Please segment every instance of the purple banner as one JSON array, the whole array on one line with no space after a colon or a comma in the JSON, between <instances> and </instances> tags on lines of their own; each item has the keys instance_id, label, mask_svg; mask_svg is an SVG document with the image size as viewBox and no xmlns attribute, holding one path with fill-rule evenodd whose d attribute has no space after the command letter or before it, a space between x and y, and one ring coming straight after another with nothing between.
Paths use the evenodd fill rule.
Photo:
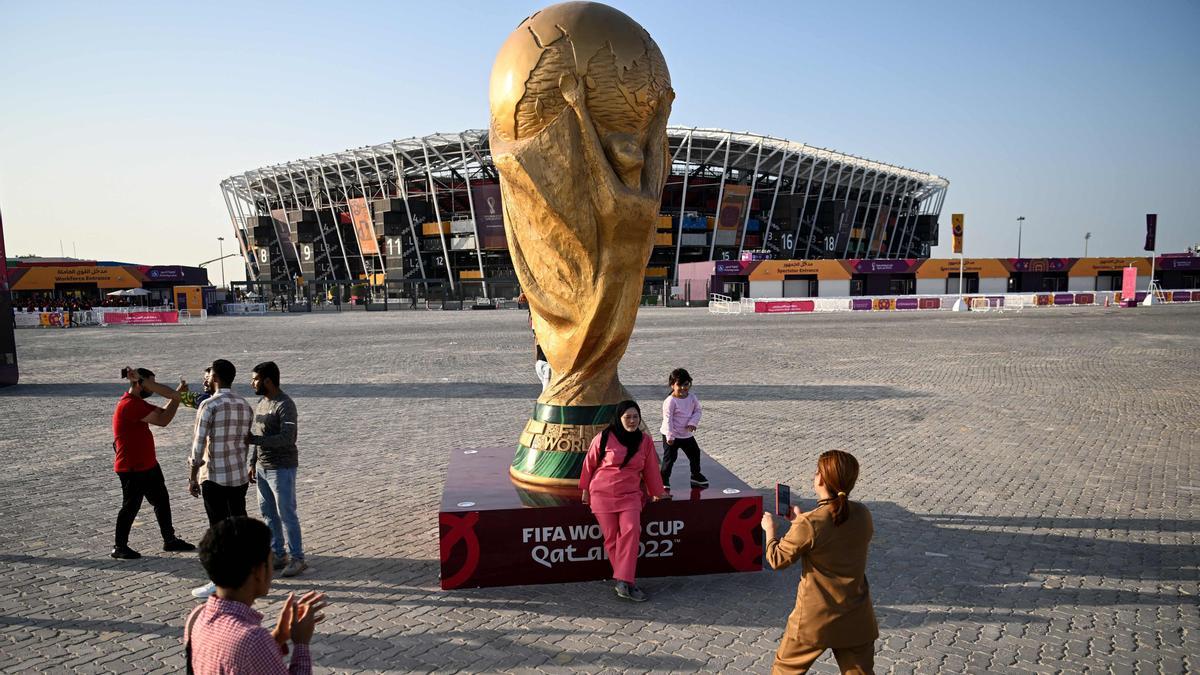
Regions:
<instances>
[{"instance_id":1,"label":"purple banner","mask_svg":"<svg viewBox=\"0 0 1200 675\"><path fill-rule=\"evenodd\" d=\"M1157 214L1146 214L1146 236L1144 250L1149 251L1154 251L1156 242L1156 226Z\"/></svg>"},{"instance_id":2,"label":"purple banner","mask_svg":"<svg viewBox=\"0 0 1200 675\"><path fill-rule=\"evenodd\" d=\"M914 259L859 259L850 261L851 266L856 273L905 273L912 272L918 262Z\"/></svg>"},{"instance_id":3,"label":"purple banner","mask_svg":"<svg viewBox=\"0 0 1200 675\"><path fill-rule=\"evenodd\" d=\"M872 300L868 298L866 299L852 299L851 305L851 309L856 311L861 310L872 310Z\"/></svg>"},{"instance_id":4,"label":"purple banner","mask_svg":"<svg viewBox=\"0 0 1200 675\"><path fill-rule=\"evenodd\" d=\"M1071 293L1065 293L1063 294L1055 294L1053 297L1053 301L1054 305L1074 305L1075 295Z\"/></svg>"},{"instance_id":5,"label":"purple banner","mask_svg":"<svg viewBox=\"0 0 1200 675\"><path fill-rule=\"evenodd\" d=\"M1197 296L1200 296L1200 293L1192 293L1188 291L1175 291L1171 293L1171 298L1172 302L1190 302L1197 299Z\"/></svg>"},{"instance_id":6,"label":"purple banner","mask_svg":"<svg viewBox=\"0 0 1200 675\"><path fill-rule=\"evenodd\" d=\"M1009 259L1009 264L1012 270L1018 272L1043 272L1066 271L1073 265L1076 259L1068 258L1043 258L1039 259Z\"/></svg>"},{"instance_id":7,"label":"purple banner","mask_svg":"<svg viewBox=\"0 0 1200 675\"><path fill-rule=\"evenodd\" d=\"M504 223L501 193L499 185L475 185L471 187L475 222L480 241L480 249L505 249L507 245Z\"/></svg>"},{"instance_id":8,"label":"purple banner","mask_svg":"<svg viewBox=\"0 0 1200 675\"><path fill-rule=\"evenodd\" d=\"M716 261L714 273L718 275L740 275L742 271L742 265L740 261Z\"/></svg>"},{"instance_id":9,"label":"purple banner","mask_svg":"<svg viewBox=\"0 0 1200 675\"><path fill-rule=\"evenodd\" d=\"M147 279L157 281L182 281L184 278L184 272L182 268L178 266L152 266L147 272Z\"/></svg>"},{"instance_id":10,"label":"purple banner","mask_svg":"<svg viewBox=\"0 0 1200 675\"><path fill-rule=\"evenodd\" d=\"M1170 257L1162 256L1157 259L1156 263L1158 268L1162 270L1200 270L1200 256L1174 257Z\"/></svg>"},{"instance_id":11,"label":"purple banner","mask_svg":"<svg viewBox=\"0 0 1200 675\"><path fill-rule=\"evenodd\" d=\"M907 297L903 298L897 298L895 306L896 310L912 310L919 309L919 299L914 297Z\"/></svg>"}]
</instances>

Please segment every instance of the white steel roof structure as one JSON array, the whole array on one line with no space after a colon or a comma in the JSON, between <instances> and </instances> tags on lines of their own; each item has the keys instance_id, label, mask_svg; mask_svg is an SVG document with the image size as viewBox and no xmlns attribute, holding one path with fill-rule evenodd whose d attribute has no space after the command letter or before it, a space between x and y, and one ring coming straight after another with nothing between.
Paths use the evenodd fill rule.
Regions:
<instances>
[{"instance_id":1,"label":"white steel roof structure","mask_svg":"<svg viewBox=\"0 0 1200 675\"><path fill-rule=\"evenodd\" d=\"M687 209L689 182L699 182L710 188L719 181L718 194L723 194L727 182L750 186L752 198L770 206L761 208L767 227L763 245L770 241L777 257L851 257L849 238L841 250L801 241L799 220L782 247L771 235L776 201L784 194L820 201L827 195L853 206L856 215L865 201L861 227L875 227L865 221L871 209L902 212L911 220L920 215L938 216L950 181L937 175L775 137L718 129L671 126L667 131L673 166L667 187L682 186L683 194L678 210L680 217ZM430 199L436 212L439 199L458 198L469 201L472 182L495 183L497 176L491 160L487 130L474 129L456 133L439 133L342 151L253 169L227 178L220 183L239 241L248 242L247 219L279 209L344 210L348 199L361 197L369 200L418 197ZM887 250L867 251L877 257L910 257L921 248L913 246L914 227L911 222L896 222L887 238ZM341 256L346 276L353 276L356 243L341 242ZM439 220L463 220L461 215L430 213ZM480 274L484 272L483 252L474 250ZM708 259L715 259L716 239L709 246ZM248 270L253 272L257 264L248 256ZM745 230L736 251L744 249ZM676 265L682 244L676 242ZM443 239L443 254L450 256Z\"/></svg>"}]
</instances>

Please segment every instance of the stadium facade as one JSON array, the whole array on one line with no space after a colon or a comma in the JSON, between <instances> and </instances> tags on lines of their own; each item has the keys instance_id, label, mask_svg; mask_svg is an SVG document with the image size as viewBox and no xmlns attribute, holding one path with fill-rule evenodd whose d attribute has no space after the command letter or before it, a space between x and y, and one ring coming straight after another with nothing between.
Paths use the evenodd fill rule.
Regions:
<instances>
[{"instance_id":1,"label":"stadium facade","mask_svg":"<svg viewBox=\"0 0 1200 675\"><path fill-rule=\"evenodd\" d=\"M515 274L507 251L497 174L491 158L485 129L394 141L251 170L223 180L220 185L240 245L250 283L268 293L302 293L320 286L369 285L398 292L450 292L461 298L515 286ZM949 182L940 176L773 137L714 129L671 127L667 130L672 169L663 193L654 250L647 264L647 284L678 282L680 264L757 257L777 259L926 258L938 239L938 220Z\"/></svg>"}]
</instances>

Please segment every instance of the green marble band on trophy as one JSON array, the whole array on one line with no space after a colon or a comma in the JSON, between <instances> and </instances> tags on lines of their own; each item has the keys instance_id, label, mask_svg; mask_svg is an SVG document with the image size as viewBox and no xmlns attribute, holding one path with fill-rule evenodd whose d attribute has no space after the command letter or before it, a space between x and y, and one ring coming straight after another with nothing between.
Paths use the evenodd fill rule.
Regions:
<instances>
[{"instance_id":1,"label":"green marble band on trophy","mask_svg":"<svg viewBox=\"0 0 1200 675\"><path fill-rule=\"evenodd\" d=\"M616 404L592 406L559 406L537 403L522 433L510 470L511 475L521 481L535 485L556 486L575 486L591 439L611 422L616 409Z\"/></svg>"}]
</instances>

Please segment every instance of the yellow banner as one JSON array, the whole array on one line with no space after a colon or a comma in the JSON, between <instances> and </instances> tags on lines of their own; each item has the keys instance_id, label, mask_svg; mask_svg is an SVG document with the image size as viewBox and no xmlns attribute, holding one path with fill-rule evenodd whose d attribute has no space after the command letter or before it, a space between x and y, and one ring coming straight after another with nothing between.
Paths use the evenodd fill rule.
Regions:
<instances>
[{"instance_id":1,"label":"yellow banner","mask_svg":"<svg viewBox=\"0 0 1200 675\"><path fill-rule=\"evenodd\" d=\"M923 262L916 270L916 278L921 279L945 279L952 275L956 277L960 270L960 260L953 259L929 259ZM1009 271L999 259L989 258L982 259L968 258L963 261L963 273L975 273L981 278L1005 278L1009 277Z\"/></svg>"},{"instance_id":2,"label":"yellow banner","mask_svg":"<svg viewBox=\"0 0 1200 675\"><path fill-rule=\"evenodd\" d=\"M961 254L963 250L964 218L964 214L952 214L953 253Z\"/></svg>"},{"instance_id":3,"label":"yellow banner","mask_svg":"<svg viewBox=\"0 0 1200 675\"><path fill-rule=\"evenodd\" d=\"M783 280L789 275L816 275L819 280L849 280L851 276L850 272L837 260L819 259L821 260L766 260L755 263L748 275L749 280L753 281L768 280Z\"/></svg>"},{"instance_id":4,"label":"yellow banner","mask_svg":"<svg viewBox=\"0 0 1200 675\"><path fill-rule=\"evenodd\" d=\"M143 285L141 280L134 276L125 266L97 266L80 265L76 266L36 266L28 268L22 276L12 285L11 290L18 291L54 290L57 284L95 284L102 289L116 289L139 288Z\"/></svg>"}]
</instances>

